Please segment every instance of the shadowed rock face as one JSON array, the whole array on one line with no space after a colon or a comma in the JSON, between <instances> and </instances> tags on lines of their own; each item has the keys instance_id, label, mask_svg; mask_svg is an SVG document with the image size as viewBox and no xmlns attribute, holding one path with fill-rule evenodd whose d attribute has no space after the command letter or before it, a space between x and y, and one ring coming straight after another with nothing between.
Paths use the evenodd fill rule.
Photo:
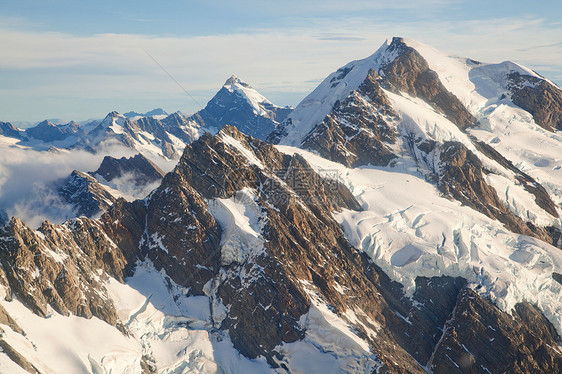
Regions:
<instances>
[{"instance_id":1,"label":"shadowed rock face","mask_svg":"<svg viewBox=\"0 0 562 374\"><path fill-rule=\"evenodd\" d=\"M482 163L478 157L464 145L458 142L446 142L442 145L439 155L439 159L442 166L438 173L438 187L444 193L488 216L497 219L505 225L510 231L532 236L552 244L552 237L545 229L526 224L523 220L509 211L497 196L496 190L487 184L484 179L484 169Z\"/></svg>"},{"instance_id":2,"label":"shadowed rock face","mask_svg":"<svg viewBox=\"0 0 562 374\"><path fill-rule=\"evenodd\" d=\"M66 202L75 207L77 216L81 216L92 217L102 212L107 211L110 206L116 201L115 197L105 189L105 187L98 183L96 179L85 173L74 170L69 177L65 180L63 185L58 191L59 196Z\"/></svg>"},{"instance_id":3,"label":"shadowed rock face","mask_svg":"<svg viewBox=\"0 0 562 374\"><path fill-rule=\"evenodd\" d=\"M292 108L286 107L279 107L267 101L256 103L250 103L247 98L236 89L237 87L241 90L254 90L249 85L233 75L225 83L225 84L198 114L206 123L219 128L225 125L230 125L234 126L247 135L264 140L275 128L277 124L283 121L292 110ZM258 108L252 107L257 104Z\"/></svg>"},{"instance_id":4,"label":"shadowed rock face","mask_svg":"<svg viewBox=\"0 0 562 374\"><path fill-rule=\"evenodd\" d=\"M387 124L387 119L398 119L379 84L379 78L376 72L371 70L361 86L342 102L335 105L334 109L302 142L303 147L317 152L323 157L350 167L368 164L385 166L396 157L389 148L387 144L395 143L397 136L396 130Z\"/></svg>"},{"instance_id":5,"label":"shadowed rock face","mask_svg":"<svg viewBox=\"0 0 562 374\"><path fill-rule=\"evenodd\" d=\"M57 126L46 120L33 127L29 128L25 131L27 136L46 142L50 142L54 141L63 140L70 136L80 136L84 133L80 125L74 122L61 126Z\"/></svg>"},{"instance_id":6,"label":"shadowed rock face","mask_svg":"<svg viewBox=\"0 0 562 374\"><path fill-rule=\"evenodd\" d=\"M128 158L124 157L117 159L110 156L105 156L99 168L91 174L99 175L109 182L121 177L125 174L132 174L135 185L140 186L161 180L165 174L158 166L141 154L138 154L133 157Z\"/></svg>"},{"instance_id":7,"label":"shadowed rock face","mask_svg":"<svg viewBox=\"0 0 562 374\"><path fill-rule=\"evenodd\" d=\"M10 123L6 122L0 122L0 135L3 136L10 137L18 139L22 139L22 135L20 133L17 128Z\"/></svg>"},{"instance_id":8,"label":"shadowed rock face","mask_svg":"<svg viewBox=\"0 0 562 374\"><path fill-rule=\"evenodd\" d=\"M544 80L534 77L520 74L513 72L507 76L509 83L508 87L512 94L511 98L515 104L532 114L536 123L549 131L562 130L562 90L558 87Z\"/></svg>"},{"instance_id":9,"label":"shadowed rock face","mask_svg":"<svg viewBox=\"0 0 562 374\"><path fill-rule=\"evenodd\" d=\"M503 372L516 373L558 373L562 368L562 358L557 349L560 339L553 327L533 305L526 303L517 303L512 317L507 314L499 312L490 302L483 299L470 289L464 289L459 298L451 319L447 324L441 341L428 367L436 373L480 373L484 372L499 373Z\"/></svg>"}]
</instances>

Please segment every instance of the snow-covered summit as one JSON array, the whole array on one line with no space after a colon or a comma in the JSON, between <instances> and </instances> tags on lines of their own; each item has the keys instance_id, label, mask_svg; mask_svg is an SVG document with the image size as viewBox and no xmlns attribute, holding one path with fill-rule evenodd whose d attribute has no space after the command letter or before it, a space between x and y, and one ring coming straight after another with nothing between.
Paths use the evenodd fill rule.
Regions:
<instances>
[{"instance_id":1,"label":"snow-covered summit","mask_svg":"<svg viewBox=\"0 0 562 374\"><path fill-rule=\"evenodd\" d=\"M247 83L243 81L235 75L230 76L222 87L230 92L238 95L246 100L253 110L255 114L264 116L268 114L266 109L263 106L264 104L269 105L273 105L270 101L253 88Z\"/></svg>"},{"instance_id":2,"label":"snow-covered summit","mask_svg":"<svg viewBox=\"0 0 562 374\"><path fill-rule=\"evenodd\" d=\"M283 125L285 134L279 140L279 144L298 146L307 134L329 114L336 103L344 99L364 81L371 69L378 71L382 65L393 61L397 55L396 45L400 38L389 39L372 55L366 58L350 62L329 75L319 84L315 90L302 100L288 117Z\"/></svg>"},{"instance_id":3,"label":"snow-covered summit","mask_svg":"<svg viewBox=\"0 0 562 374\"><path fill-rule=\"evenodd\" d=\"M514 62L507 61L497 64L485 64L471 59L448 55L416 40L398 37L394 37L386 40L376 52L367 58L350 62L331 74L319 84L315 90L304 99L292 112L270 140L280 144L298 146L303 140L333 109L335 104L344 100L363 83L371 69L384 78L384 68L389 65L406 50L412 49L425 60L431 70L436 72L441 83L466 106L469 111L474 115L486 105L491 98L511 97L512 87L536 86L543 81L556 88L554 84L530 69ZM513 81L516 76L523 76L523 80Z\"/></svg>"},{"instance_id":4,"label":"snow-covered summit","mask_svg":"<svg viewBox=\"0 0 562 374\"><path fill-rule=\"evenodd\" d=\"M276 106L256 90L236 76L232 75L212 99L208 103L206 107L198 113L207 123L212 124L219 128L225 125L232 125L238 128L244 133L264 140L275 128L278 124L286 118L287 114L291 112L292 108Z\"/></svg>"}]
</instances>

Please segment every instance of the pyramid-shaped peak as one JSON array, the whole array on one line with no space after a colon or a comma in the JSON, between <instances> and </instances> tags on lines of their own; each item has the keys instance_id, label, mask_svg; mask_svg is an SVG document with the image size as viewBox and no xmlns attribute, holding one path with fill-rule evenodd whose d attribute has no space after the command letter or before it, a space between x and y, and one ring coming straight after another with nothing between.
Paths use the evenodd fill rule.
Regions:
<instances>
[{"instance_id":1,"label":"pyramid-shaped peak","mask_svg":"<svg viewBox=\"0 0 562 374\"><path fill-rule=\"evenodd\" d=\"M241 80L238 76L234 75L233 75L227 79L224 85L225 86L231 86L236 85L245 87L250 88L250 85L247 83Z\"/></svg>"},{"instance_id":2,"label":"pyramid-shaped peak","mask_svg":"<svg viewBox=\"0 0 562 374\"><path fill-rule=\"evenodd\" d=\"M55 127L57 126L48 120L44 120L36 125L35 127L39 128L46 127Z\"/></svg>"}]
</instances>

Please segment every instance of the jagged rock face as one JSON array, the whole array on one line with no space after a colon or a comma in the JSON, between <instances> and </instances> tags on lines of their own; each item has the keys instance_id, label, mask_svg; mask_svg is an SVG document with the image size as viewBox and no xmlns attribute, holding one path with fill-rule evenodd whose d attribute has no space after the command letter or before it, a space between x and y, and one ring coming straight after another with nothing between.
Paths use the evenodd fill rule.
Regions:
<instances>
[{"instance_id":1,"label":"jagged rock face","mask_svg":"<svg viewBox=\"0 0 562 374\"><path fill-rule=\"evenodd\" d=\"M57 126L46 120L34 127L30 128L25 131L28 136L45 142L50 142L59 140L63 140L70 136L79 136L83 133L80 125L74 122L61 126Z\"/></svg>"},{"instance_id":2,"label":"jagged rock face","mask_svg":"<svg viewBox=\"0 0 562 374\"><path fill-rule=\"evenodd\" d=\"M19 130L14 126L11 124L7 122L0 122L0 135L3 136L15 138L17 139L21 139L22 137Z\"/></svg>"},{"instance_id":3,"label":"jagged rock face","mask_svg":"<svg viewBox=\"0 0 562 374\"><path fill-rule=\"evenodd\" d=\"M511 231L536 237L552 244L552 239L546 230L529 225L509 211L497 196L496 190L487 184L484 179L484 168L479 158L463 144L458 142L445 142L440 149L439 156L441 167L438 173L438 187L444 193L453 197L460 202L501 222Z\"/></svg>"},{"instance_id":4,"label":"jagged rock face","mask_svg":"<svg viewBox=\"0 0 562 374\"><path fill-rule=\"evenodd\" d=\"M64 315L69 313L88 318L95 316L114 326L117 322L116 310L103 285L104 279L109 275L121 280L125 263L122 253L110 240L97 223L84 219L78 219L63 226L54 226L46 222L35 232L27 227L20 220L13 218L10 223L0 230L0 257L1 271L0 280L7 289L8 297L16 297L30 309L42 317L49 314L47 306Z\"/></svg>"},{"instance_id":5,"label":"jagged rock face","mask_svg":"<svg viewBox=\"0 0 562 374\"><path fill-rule=\"evenodd\" d=\"M205 108L198 113L208 123L215 125L219 128L225 125L231 125L236 127L241 131L246 134L263 140L274 130L276 125L284 120L291 111L291 108L277 106L268 101L247 84L233 75L210 101Z\"/></svg>"},{"instance_id":6,"label":"jagged rock face","mask_svg":"<svg viewBox=\"0 0 562 374\"><path fill-rule=\"evenodd\" d=\"M532 114L536 123L549 131L562 130L562 90L558 87L545 80L530 76L525 76L515 72L508 75L508 87L512 94L511 98L515 104Z\"/></svg>"},{"instance_id":7,"label":"jagged rock face","mask_svg":"<svg viewBox=\"0 0 562 374\"><path fill-rule=\"evenodd\" d=\"M199 116L195 115L191 116L189 119L191 123L184 117L177 113L174 113L161 120L162 125L164 126L167 132L175 136L183 141L187 144L191 143L198 138L200 134L195 129L201 127L205 124Z\"/></svg>"},{"instance_id":8,"label":"jagged rock face","mask_svg":"<svg viewBox=\"0 0 562 374\"><path fill-rule=\"evenodd\" d=\"M405 92L413 96L421 98L443 114L450 120L460 128L464 129L474 124L476 120L459 100L459 99L445 88L439 79L437 73L430 69L426 61L414 48L407 46L402 38L394 38L387 51L397 53L398 57L392 62L381 68L381 70L384 75L384 83L387 88L393 91L400 92Z\"/></svg>"},{"instance_id":9,"label":"jagged rock face","mask_svg":"<svg viewBox=\"0 0 562 374\"><path fill-rule=\"evenodd\" d=\"M164 179L162 185L151 194L146 209L146 225L140 244L141 254L151 259L157 269L163 269L178 284L190 288L190 295L203 295L203 288L219 270L221 228L207 211L207 202L177 173L169 173Z\"/></svg>"},{"instance_id":10,"label":"jagged rock face","mask_svg":"<svg viewBox=\"0 0 562 374\"><path fill-rule=\"evenodd\" d=\"M560 217L556 209L556 204L553 202L548 193L543 186L530 176L519 169L488 144L477 140L475 138L471 137L472 142L480 152L481 152L487 157L497 162L502 166L516 174L516 179L524 188L528 192L534 195L536 204L554 217Z\"/></svg>"},{"instance_id":11,"label":"jagged rock face","mask_svg":"<svg viewBox=\"0 0 562 374\"><path fill-rule=\"evenodd\" d=\"M124 157L117 159L110 156L105 156L100 166L92 175L99 175L109 182L113 181L114 179L119 178L128 173L134 177L133 181L135 185L140 186L160 180L164 177L165 173L156 165L151 161L141 154L138 154L133 157L128 158Z\"/></svg>"},{"instance_id":12,"label":"jagged rock face","mask_svg":"<svg viewBox=\"0 0 562 374\"><path fill-rule=\"evenodd\" d=\"M47 304L58 311L88 317L92 315L119 326L114 308L101 283L108 274L120 280L133 272L136 261L148 258L173 281L187 288L190 295L209 295L213 301L212 316L216 328L227 331L235 347L247 357L264 356L273 367L286 367L279 345L306 338L307 328L302 322L316 303L323 303L352 326L356 334L369 343L381 373L425 373L424 366L449 369L450 361L462 362L458 341L474 353L487 349L482 341L474 348L464 341L475 342L454 332L455 323L462 323L462 334L478 330L484 321L501 321L506 327L495 336L498 350L507 349L514 354L524 354L526 361L517 367L528 368L540 358L539 368L557 369L561 354L550 349L539 351L538 347L558 340L553 328L539 311L527 305L519 305L515 319L468 290L464 279L447 277L416 278L416 292L410 297L406 296L401 285L393 281L363 253L352 247L331 213L341 208L359 210L361 205L343 185L320 176L302 156L281 154L275 147L242 134L235 127L226 127L216 136L205 135L187 147L176 169L165 176L160 187L144 200L128 203L120 198L98 222L80 218L59 227L45 223L36 234L15 218L3 229L0 244L0 281L12 295L40 315L47 315ZM217 206L227 200L256 208L262 230L252 247L239 247L239 256L225 256L236 242L229 235L230 229L217 222ZM469 180L483 170L467 151L458 148L449 162L464 171L469 163ZM468 318L460 312L466 303L479 306L478 318ZM519 333L524 334L529 349L515 343ZM532 334L517 318L534 325ZM483 357L476 367L491 364ZM516 367L497 363L497 369Z\"/></svg>"},{"instance_id":13,"label":"jagged rock face","mask_svg":"<svg viewBox=\"0 0 562 374\"><path fill-rule=\"evenodd\" d=\"M387 119L396 120L397 116L380 86L378 81L379 77L375 71L371 70L362 85L342 102L337 104L333 111L303 140L302 144L304 148L316 151L323 157L350 167L368 164L385 166L396 157L386 144L395 143L397 136L396 130L388 125Z\"/></svg>"},{"instance_id":14,"label":"jagged rock face","mask_svg":"<svg viewBox=\"0 0 562 374\"><path fill-rule=\"evenodd\" d=\"M58 193L64 201L74 206L78 216L92 217L107 210L115 202L116 198L109 192L93 177L85 173L74 170L68 178L64 182L63 186L59 188Z\"/></svg>"},{"instance_id":15,"label":"jagged rock face","mask_svg":"<svg viewBox=\"0 0 562 374\"><path fill-rule=\"evenodd\" d=\"M515 373L559 373L562 369L562 358L557 349L560 339L554 328L535 307L527 303L520 303L515 306L513 317L498 311L490 302L483 299L471 289L464 289L460 296L451 320L447 323L442 339L428 367L436 373L478 373L483 372L500 373L504 372Z\"/></svg>"}]
</instances>

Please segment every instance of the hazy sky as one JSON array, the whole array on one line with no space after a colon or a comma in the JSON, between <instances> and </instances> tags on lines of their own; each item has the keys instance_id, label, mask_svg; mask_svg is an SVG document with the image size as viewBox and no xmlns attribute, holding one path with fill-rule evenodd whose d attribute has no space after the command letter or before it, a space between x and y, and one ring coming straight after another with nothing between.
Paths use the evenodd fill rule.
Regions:
<instances>
[{"instance_id":1,"label":"hazy sky","mask_svg":"<svg viewBox=\"0 0 562 374\"><path fill-rule=\"evenodd\" d=\"M116 1L99 0L95 2L68 0L48 1L0 0L0 121L37 121L47 118L82 120L103 117L110 111L146 111L159 106L168 111L194 112L207 102L230 75L236 74L278 105L295 105L327 75L345 63L370 55L390 36L403 36L419 40L446 52L488 62L511 60L523 63L562 86L562 0L536 2L533 8L528 1L434 0L402 1L396 4L386 1L287 0L283 1L218 0ZM193 100L147 55L147 51L196 99Z\"/></svg>"}]
</instances>

